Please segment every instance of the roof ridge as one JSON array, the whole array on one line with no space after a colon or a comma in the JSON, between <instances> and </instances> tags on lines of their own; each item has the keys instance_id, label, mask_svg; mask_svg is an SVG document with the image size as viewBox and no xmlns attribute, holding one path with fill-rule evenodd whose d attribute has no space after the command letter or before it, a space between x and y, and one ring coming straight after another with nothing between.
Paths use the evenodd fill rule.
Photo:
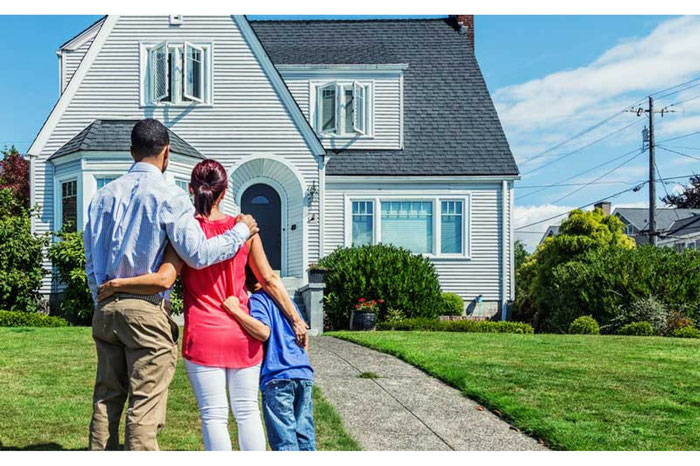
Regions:
<instances>
[{"instance_id":1,"label":"roof ridge","mask_svg":"<svg viewBox=\"0 0 700 466\"><path fill-rule=\"evenodd\" d=\"M445 17L431 18L360 18L356 19L340 18L336 18L292 19L248 19L249 22L254 23L311 23L318 22L316 23L345 22L349 23L364 22L413 22L436 21L444 21L449 20L449 16L443 16Z\"/></svg>"}]
</instances>

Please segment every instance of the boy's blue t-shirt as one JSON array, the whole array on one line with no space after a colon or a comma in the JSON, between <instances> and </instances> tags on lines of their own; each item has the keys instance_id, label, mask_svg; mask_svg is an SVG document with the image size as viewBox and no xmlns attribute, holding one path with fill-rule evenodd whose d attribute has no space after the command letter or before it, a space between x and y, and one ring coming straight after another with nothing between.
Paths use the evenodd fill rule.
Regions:
<instances>
[{"instance_id":1,"label":"boy's blue t-shirt","mask_svg":"<svg viewBox=\"0 0 700 466\"><path fill-rule=\"evenodd\" d=\"M307 352L296 343L296 336L290 323L280 310L272 298L263 291L258 291L250 296L248 305L250 310L250 315L270 327L270 335L265 347L265 354L262 367L260 385L262 389L270 381L276 379L302 379L313 380L313 372Z\"/></svg>"}]
</instances>

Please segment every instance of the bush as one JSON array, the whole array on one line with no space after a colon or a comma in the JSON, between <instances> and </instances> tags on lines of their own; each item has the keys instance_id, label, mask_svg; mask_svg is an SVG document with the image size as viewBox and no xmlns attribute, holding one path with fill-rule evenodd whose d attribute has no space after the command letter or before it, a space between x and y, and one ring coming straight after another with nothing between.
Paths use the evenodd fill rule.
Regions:
<instances>
[{"instance_id":1,"label":"bush","mask_svg":"<svg viewBox=\"0 0 700 466\"><path fill-rule=\"evenodd\" d=\"M63 318L36 313L5 311L0 311L0 327L63 327L68 326L68 322Z\"/></svg>"},{"instance_id":2,"label":"bush","mask_svg":"<svg viewBox=\"0 0 700 466\"><path fill-rule=\"evenodd\" d=\"M533 329L530 325L519 322L493 321L460 320L456 321L442 321L434 319L422 318L412 318L394 322L382 322L377 325L377 330L408 331L430 331L453 332L490 333L505 333L528 334L534 333Z\"/></svg>"},{"instance_id":3,"label":"bush","mask_svg":"<svg viewBox=\"0 0 700 466\"><path fill-rule=\"evenodd\" d=\"M464 314L464 302L458 294L450 292L442 292L443 306L441 315L448 315L459 316Z\"/></svg>"},{"instance_id":4,"label":"bush","mask_svg":"<svg viewBox=\"0 0 700 466\"><path fill-rule=\"evenodd\" d=\"M42 266L43 249L48 243L48 238L44 236L40 237L31 234L31 217L32 213L19 202L10 188L0 189L0 308L13 311L33 312L37 310L37 303L39 299L39 291L44 273Z\"/></svg>"},{"instance_id":5,"label":"bush","mask_svg":"<svg viewBox=\"0 0 700 466\"><path fill-rule=\"evenodd\" d=\"M402 321L406 318L404 312L398 309L391 308L387 310L385 322L392 323L397 323Z\"/></svg>"},{"instance_id":6,"label":"bush","mask_svg":"<svg viewBox=\"0 0 700 466\"><path fill-rule=\"evenodd\" d=\"M325 276L326 292L326 323L332 329L343 329L348 328L350 313L359 298L363 297L368 300L383 300L377 315L377 322L385 321L388 308L401 309L409 318L422 317L437 317L441 312L443 301L437 274L431 262L425 257L395 246L379 244L345 248L340 248L321 260L319 265L329 269Z\"/></svg>"},{"instance_id":7,"label":"bush","mask_svg":"<svg viewBox=\"0 0 700 466\"><path fill-rule=\"evenodd\" d=\"M617 333L618 335L637 336L652 336L655 334L654 329L650 322L642 321L640 322L635 322L628 324L619 329Z\"/></svg>"},{"instance_id":8,"label":"bush","mask_svg":"<svg viewBox=\"0 0 700 466\"><path fill-rule=\"evenodd\" d=\"M49 251L49 257L57 271L60 281L66 285L63 292L63 298L60 304L60 313L77 323L86 324L90 323L94 308L92 297L88 287L85 269L86 263L82 234L63 231L56 234L58 240L51 247Z\"/></svg>"},{"instance_id":9,"label":"bush","mask_svg":"<svg viewBox=\"0 0 700 466\"><path fill-rule=\"evenodd\" d=\"M662 335L666 333L669 320L669 312L665 304L661 302L652 296L634 299L629 306L622 308L620 314L611 320L610 326L611 332L615 332L625 325L636 322L647 322L651 324L655 334Z\"/></svg>"},{"instance_id":10,"label":"bush","mask_svg":"<svg viewBox=\"0 0 700 466\"><path fill-rule=\"evenodd\" d=\"M681 327L674 330L668 336L679 338L696 338L700 339L700 330L694 327L690 326L684 326L686 327Z\"/></svg>"},{"instance_id":11,"label":"bush","mask_svg":"<svg viewBox=\"0 0 700 466\"><path fill-rule=\"evenodd\" d=\"M666 329L666 334L669 335L673 334L675 331L681 329L685 327L694 327L692 320L686 316L683 312L679 311L674 311L669 314L667 322Z\"/></svg>"},{"instance_id":12,"label":"bush","mask_svg":"<svg viewBox=\"0 0 700 466\"><path fill-rule=\"evenodd\" d=\"M599 325L593 317L589 316L582 316L575 319L570 325L568 331L569 334L596 335L600 333Z\"/></svg>"}]
</instances>

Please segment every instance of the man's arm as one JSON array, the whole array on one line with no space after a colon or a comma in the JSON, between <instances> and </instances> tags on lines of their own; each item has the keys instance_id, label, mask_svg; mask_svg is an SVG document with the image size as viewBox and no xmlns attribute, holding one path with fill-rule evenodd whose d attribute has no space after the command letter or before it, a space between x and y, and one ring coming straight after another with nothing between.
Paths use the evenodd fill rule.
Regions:
<instances>
[{"instance_id":1,"label":"man's arm","mask_svg":"<svg viewBox=\"0 0 700 466\"><path fill-rule=\"evenodd\" d=\"M94 268L91 243L92 243L92 231L91 212L92 204L88 209L88 221L85 227L83 236L85 259L86 257L86 271L88 286L95 304L97 303L97 299L98 289L96 277L94 272Z\"/></svg>"},{"instance_id":2,"label":"man's arm","mask_svg":"<svg viewBox=\"0 0 700 466\"><path fill-rule=\"evenodd\" d=\"M195 210L186 193L182 191L170 199L166 200L162 208L162 219L170 242L177 253L189 267L201 269L228 259L234 256L247 239L258 231L257 225L252 217L247 215L239 215L239 220L233 228L220 235L207 239L195 217Z\"/></svg>"}]
</instances>

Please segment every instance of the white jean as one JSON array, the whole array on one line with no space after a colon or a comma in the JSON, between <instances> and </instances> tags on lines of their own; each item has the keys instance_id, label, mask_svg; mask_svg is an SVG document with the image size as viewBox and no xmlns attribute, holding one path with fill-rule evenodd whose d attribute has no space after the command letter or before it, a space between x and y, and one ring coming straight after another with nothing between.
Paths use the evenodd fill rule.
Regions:
<instances>
[{"instance_id":1,"label":"white jean","mask_svg":"<svg viewBox=\"0 0 700 466\"><path fill-rule=\"evenodd\" d=\"M200 412L204 445L206 451L228 451L232 449L228 427L228 412L227 385L230 398L231 408L237 424L239 448L244 451L265 451L266 443L258 402L258 389L261 364L252 367L240 369L230 369L200 365L184 359L187 374L194 391Z\"/></svg>"}]
</instances>

